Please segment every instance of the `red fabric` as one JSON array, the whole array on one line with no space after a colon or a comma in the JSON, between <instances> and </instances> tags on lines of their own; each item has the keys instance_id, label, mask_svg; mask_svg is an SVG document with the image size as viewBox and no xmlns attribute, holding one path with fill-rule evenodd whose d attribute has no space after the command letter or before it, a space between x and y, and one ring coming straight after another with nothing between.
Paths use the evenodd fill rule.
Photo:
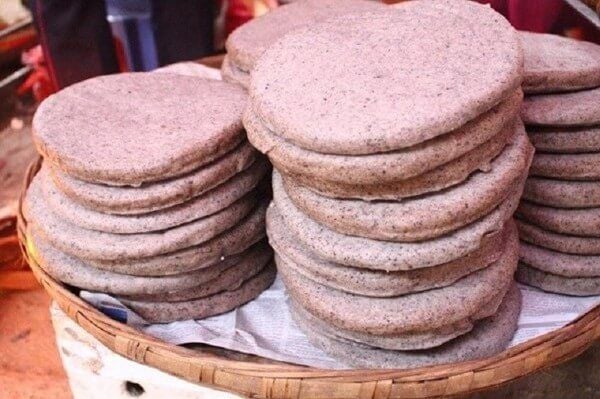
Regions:
<instances>
[{"instance_id":1,"label":"red fabric","mask_svg":"<svg viewBox=\"0 0 600 399\"><path fill-rule=\"evenodd\" d=\"M590 41L600 43L600 36L594 26L566 3L562 0L476 0L482 3L489 4L497 11L504 15L516 29L544 33L553 33L563 35L577 39Z\"/></svg>"},{"instance_id":2,"label":"red fabric","mask_svg":"<svg viewBox=\"0 0 600 399\"><path fill-rule=\"evenodd\" d=\"M507 18L517 29L543 33L550 31L558 19L565 5L562 0L478 0L482 3L489 3L493 8L507 17Z\"/></svg>"},{"instance_id":3,"label":"red fabric","mask_svg":"<svg viewBox=\"0 0 600 399\"><path fill-rule=\"evenodd\" d=\"M225 25L225 31L227 36L234 30L238 27L247 22L253 18L253 11L246 4L245 0L229 0L229 6L227 10Z\"/></svg>"},{"instance_id":4,"label":"red fabric","mask_svg":"<svg viewBox=\"0 0 600 399\"><path fill-rule=\"evenodd\" d=\"M50 73L45 61L42 46L39 45L23 53L22 58L22 63L30 66L34 69L31 73L18 89L17 93L20 97L30 91L31 91L35 99L40 102L58 90L50 78Z\"/></svg>"}]
</instances>

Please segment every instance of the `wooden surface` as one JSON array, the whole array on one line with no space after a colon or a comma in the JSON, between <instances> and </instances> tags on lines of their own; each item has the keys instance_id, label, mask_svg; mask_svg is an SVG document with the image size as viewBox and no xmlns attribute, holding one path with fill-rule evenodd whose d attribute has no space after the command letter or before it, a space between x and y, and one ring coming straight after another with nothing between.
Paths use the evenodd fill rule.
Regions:
<instances>
[{"instance_id":1,"label":"wooden surface","mask_svg":"<svg viewBox=\"0 0 600 399\"><path fill-rule=\"evenodd\" d=\"M42 288L31 291L0 292L0 399L67 399L71 397L66 376L63 370L56 347L50 321L49 307L50 299Z\"/></svg>"},{"instance_id":2,"label":"wooden surface","mask_svg":"<svg viewBox=\"0 0 600 399\"><path fill-rule=\"evenodd\" d=\"M21 106L19 110L11 110L9 115L0 115L0 290L19 289L31 289L38 286L28 267L22 258L16 232L16 215L18 199L26 170L29 163L38 156L31 139L31 122L33 109Z\"/></svg>"}]
</instances>

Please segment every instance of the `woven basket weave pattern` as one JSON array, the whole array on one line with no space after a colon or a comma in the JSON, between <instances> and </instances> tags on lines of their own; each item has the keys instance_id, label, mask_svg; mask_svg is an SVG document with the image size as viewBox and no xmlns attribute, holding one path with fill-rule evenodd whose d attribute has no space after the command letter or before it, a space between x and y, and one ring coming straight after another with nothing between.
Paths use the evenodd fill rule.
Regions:
<instances>
[{"instance_id":1,"label":"woven basket weave pattern","mask_svg":"<svg viewBox=\"0 0 600 399\"><path fill-rule=\"evenodd\" d=\"M237 354L226 350L221 351L222 355L216 355L208 351L187 349L157 340L121 323L114 321L86 303L66 287L45 273L29 254L27 248L26 221L22 215L20 203L18 226L18 231L21 248L37 279L67 315L111 350L136 362L156 368L194 383L199 383L253 397L285 399L347 399L430 398L461 394L467 394L502 384L571 359L585 350L596 340L600 339L600 305L577 320L562 328L511 348L493 357L480 360L408 370L327 370L284 364L263 359L259 362L234 360ZM21 199L21 203L27 187L41 166L40 158L29 167Z\"/></svg>"}]
</instances>

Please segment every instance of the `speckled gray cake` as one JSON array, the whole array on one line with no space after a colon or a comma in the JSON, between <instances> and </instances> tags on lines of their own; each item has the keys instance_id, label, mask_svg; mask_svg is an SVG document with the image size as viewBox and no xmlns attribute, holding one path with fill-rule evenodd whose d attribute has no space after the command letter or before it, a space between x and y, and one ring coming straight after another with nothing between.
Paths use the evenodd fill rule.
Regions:
<instances>
[{"instance_id":1,"label":"speckled gray cake","mask_svg":"<svg viewBox=\"0 0 600 399\"><path fill-rule=\"evenodd\" d=\"M592 88L600 86L600 46L595 44L550 34L544 34L528 32L520 32L525 56L524 79L523 89L530 94L549 92L573 91Z\"/></svg>"},{"instance_id":2,"label":"speckled gray cake","mask_svg":"<svg viewBox=\"0 0 600 399\"><path fill-rule=\"evenodd\" d=\"M243 89L230 83L166 72L125 74L95 78L74 85L52 96L41 105L34 119L34 139L45 162L28 187L23 207L28 229L28 246L33 258L51 277L76 288L114 295L149 322L164 323L191 318L201 318L229 311L255 298L274 281L272 251L265 239L265 214L270 195L270 163L248 143L241 120L247 97Z\"/></svg>"},{"instance_id":3,"label":"speckled gray cake","mask_svg":"<svg viewBox=\"0 0 600 399\"><path fill-rule=\"evenodd\" d=\"M246 103L246 95L240 87L220 81L172 74L128 73L96 77L70 86L47 98L36 112L33 122L34 140L40 153L52 164L69 174L86 181L116 185L137 185L144 182L161 180L183 174L217 159L240 143L244 138L240 116Z\"/></svg>"},{"instance_id":4,"label":"speckled gray cake","mask_svg":"<svg viewBox=\"0 0 600 399\"><path fill-rule=\"evenodd\" d=\"M551 35L522 32L521 36L525 53L524 90L528 95L524 101L521 114L536 152L524 190L523 200L517 211L521 239L520 262L517 275L519 281L547 291L570 295L600 295L600 281L598 275L600 268L600 214L598 210L600 203L600 45Z\"/></svg>"},{"instance_id":5,"label":"speckled gray cake","mask_svg":"<svg viewBox=\"0 0 600 399\"><path fill-rule=\"evenodd\" d=\"M549 231L523 220L517 220L517 224L519 229L519 236L524 241L559 252L571 254L588 255L600 255L600 238L596 237L577 236L558 233Z\"/></svg>"},{"instance_id":6,"label":"speckled gray cake","mask_svg":"<svg viewBox=\"0 0 600 399\"><path fill-rule=\"evenodd\" d=\"M600 152L600 124L599 126L583 127L537 127L531 126L528 130L529 136L536 149L541 152L570 154L568 153L577 153Z\"/></svg>"},{"instance_id":7,"label":"speckled gray cake","mask_svg":"<svg viewBox=\"0 0 600 399\"><path fill-rule=\"evenodd\" d=\"M283 178L285 190L293 204L312 219L340 233L390 241L409 242L426 240L452 232L477 220L488 214L506 199L508 195L522 185L533 156L533 149L521 125L503 152L493 160L486 171L474 173L464 182L446 190L397 202L370 202L348 199L334 199L322 196L298 184L291 178Z\"/></svg>"},{"instance_id":8,"label":"speckled gray cake","mask_svg":"<svg viewBox=\"0 0 600 399\"><path fill-rule=\"evenodd\" d=\"M278 176L273 175L273 190L274 198L271 206L275 206L282 217L287 229L294 233L297 239L321 257L330 261L348 266L369 268L390 271L409 270L433 266L449 262L467 255L480 247L484 241L494 234L500 232L506 221L510 219L516 208L520 197L520 189L513 192L499 206L486 216L460 229L434 239L417 242L395 242L376 240L368 238L341 234L318 223L300 211L288 197Z\"/></svg>"},{"instance_id":9,"label":"speckled gray cake","mask_svg":"<svg viewBox=\"0 0 600 399\"><path fill-rule=\"evenodd\" d=\"M481 247L465 256L446 263L434 266L402 271L386 271L374 269L350 267L321 258L298 240L296 236L287 229L276 208L272 207L267 214L267 220L270 243L280 256L291 261L287 263L293 270L318 283L343 291L366 296L377 297L397 296L413 292L417 292L446 286L471 273L486 267L501 257L504 243L515 228L512 222L508 223L501 233L492 236L483 242Z\"/></svg>"},{"instance_id":10,"label":"speckled gray cake","mask_svg":"<svg viewBox=\"0 0 600 399\"><path fill-rule=\"evenodd\" d=\"M181 320L200 319L228 312L252 300L269 287L274 280L276 273L275 268L271 263L265 267L257 274L244 282L238 287L226 290L201 298L177 302L161 302L139 301L123 299L123 303L129 307L149 322L154 323L164 323Z\"/></svg>"},{"instance_id":11,"label":"speckled gray cake","mask_svg":"<svg viewBox=\"0 0 600 399\"><path fill-rule=\"evenodd\" d=\"M551 94L533 95L525 98L521 114L524 122L528 125L545 126L591 126L600 124L600 87L594 89L558 94Z\"/></svg>"},{"instance_id":12,"label":"speckled gray cake","mask_svg":"<svg viewBox=\"0 0 600 399\"><path fill-rule=\"evenodd\" d=\"M326 335L313 320L304 317L298 312L291 312L298 325L307 335L313 344L319 347L329 354L339 359L348 366L370 368L413 368L439 364L458 362L483 358L504 350L512 338L516 328L521 306L521 293L514 284L496 314L477 323L472 331L440 346L426 350L412 351L395 351L382 349L358 343L332 335Z\"/></svg>"},{"instance_id":13,"label":"speckled gray cake","mask_svg":"<svg viewBox=\"0 0 600 399\"><path fill-rule=\"evenodd\" d=\"M245 112L244 121L250 140L261 151L267 154L276 168L323 195L335 197L353 197L365 199L397 199L434 191L462 182L470 174L480 168L485 169L492 159L500 153L505 142L509 141L512 133L510 122L516 115L521 103L522 94L519 90L493 109L454 131L436 138L403 150L359 156L324 154L303 149L269 131L257 118L256 114L249 109Z\"/></svg>"},{"instance_id":14,"label":"speckled gray cake","mask_svg":"<svg viewBox=\"0 0 600 399\"><path fill-rule=\"evenodd\" d=\"M600 181L571 181L546 178L539 178L531 175L526 182L524 190L523 197L529 201L544 205L560 208L587 208L600 206Z\"/></svg>"},{"instance_id":15,"label":"speckled gray cake","mask_svg":"<svg viewBox=\"0 0 600 399\"><path fill-rule=\"evenodd\" d=\"M51 168L54 182L66 196L86 207L100 212L114 214L134 214L147 213L181 204L222 184L237 174L251 167L257 160L256 151L246 142L211 163L182 176L151 183L147 183L137 187L118 187L89 183L69 175L55 168Z\"/></svg>"},{"instance_id":16,"label":"speckled gray cake","mask_svg":"<svg viewBox=\"0 0 600 399\"><path fill-rule=\"evenodd\" d=\"M523 199L516 213L519 217L544 229L559 233L580 236L600 237L600 208L564 209L544 206L535 204Z\"/></svg>"},{"instance_id":17,"label":"speckled gray cake","mask_svg":"<svg viewBox=\"0 0 600 399\"><path fill-rule=\"evenodd\" d=\"M250 21L241 26L229 35L225 44L227 52L221 71L224 80L239 84L247 89L250 81L250 75L257 61L264 52L279 39L288 33L303 27L308 26L338 15L357 12L365 12L382 9L383 5L367 0L302 0L289 5L281 6L266 14Z\"/></svg>"},{"instance_id":18,"label":"speckled gray cake","mask_svg":"<svg viewBox=\"0 0 600 399\"><path fill-rule=\"evenodd\" d=\"M451 132L491 109L514 92L521 84L523 53L517 33L503 17L488 7L470 2L435 0L411 2L397 8L336 18L289 33L264 52L254 67L249 91L252 110L273 133L302 148L322 153L343 155L363 155L403 149Z\"/></svg>"},{"instance_id":19,"label":"speckled gray cake","mask_svg":"<svg viewBox=\"0 0 600 399\"><path fill-rule=\"evenodd\" d=\"M179 226L216 213L231 205L252 191L266 175L269 169L266 161L260 160L217 187L182 204L148 213L132 215L120 215L103 213L87 208L62 193L55 184L48 169L44 167L40 172L42 191L49 205L53 212L70 223L87 229L120 234L142 233L163 230Z\"/></svg>"},{"instance_id":20,"label":"speckled gray cake","mask_svg":"<svg viewBox=\"0 0 600 399\"><path fill-rule=\"evenodd\" d=\"M253 63L250 79L236 63L239 55L230 50L223 67L224 77L249 86L249 101L242 118L250 142L270 159L274 167L272 179L273 200L267 212L267 235L275 253L276 265L290 297L291 313L312 342L349 366L404 367L483 357L502 350L513 335L521 303L513 280L518 261L518 235L512 217L521 196L534 151L519 115L523 96L521 89L523 55L518 33L493 9L472 2L451 0L418 0L366 13L350 13L302 27L278 39ZM239 40L245 29L240 28L230 41ZM305 7L312 1L298 2Z\"/></svg>"}]
</instances>

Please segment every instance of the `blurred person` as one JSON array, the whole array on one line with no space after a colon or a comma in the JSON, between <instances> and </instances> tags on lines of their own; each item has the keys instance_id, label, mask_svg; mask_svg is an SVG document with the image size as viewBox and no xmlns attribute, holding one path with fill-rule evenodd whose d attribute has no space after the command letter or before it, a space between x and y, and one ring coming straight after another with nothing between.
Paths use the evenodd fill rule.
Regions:
<instances>
[{"instance_id":1,"label":"blurred person","mask_svg":"<svg viewBox=\"0 0 600 399\"><path fill-rule=\"evenodd\" d=\"M100 75L129 70L150 70L158 66L186 60L196 59L214 53L214 23L220 1L215 0L28 0L39 36L50 80L56 90L85 79Z\"/></svg>"}]
</instances>

